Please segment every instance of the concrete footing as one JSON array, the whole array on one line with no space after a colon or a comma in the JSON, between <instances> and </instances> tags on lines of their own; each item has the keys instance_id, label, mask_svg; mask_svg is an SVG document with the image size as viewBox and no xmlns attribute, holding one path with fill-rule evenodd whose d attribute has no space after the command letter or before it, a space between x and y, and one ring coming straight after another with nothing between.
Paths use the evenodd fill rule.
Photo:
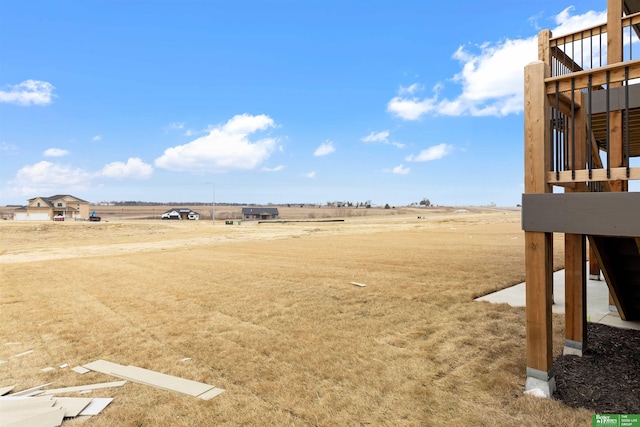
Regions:
<instances>
[{"instance_id":1,"label":"concrete footing","mask_svg":"<svg viewBox=\"0 0 640 427\"><path fill-rule=\"evenodd\" d=\"M531 368L527 368L527 377L525 387L525 394L527 392L540 397L551 398L556 388L556 383L553 371L545 372Z\"/></svg>"},{"instance_id":2,"label":"concrete footing","mask_svg":"<svg viewBox=\"0 0 640 427\"><path fill-rule=\"evenodd\" d=\"M578 355L576 356L582 357L584 349L584 347L583 343L578 342L566 339L565 338L563 353L563 355Z\"/></svg>"}]
</instances>

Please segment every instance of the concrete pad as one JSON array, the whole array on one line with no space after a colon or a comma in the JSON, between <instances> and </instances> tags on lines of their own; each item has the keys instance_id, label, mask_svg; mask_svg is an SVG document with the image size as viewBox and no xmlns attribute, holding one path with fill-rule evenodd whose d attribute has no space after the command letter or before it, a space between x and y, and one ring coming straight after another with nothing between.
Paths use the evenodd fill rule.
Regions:
<instances>
[{"instance_id":1,"label":"concrete pad","mask_svg":"<svg viewBox=\"0 0 640 427\"><path fill-rule=\"evenodd\" d=\"M608 297L608 287L604 280L597 280L587 279L587 317L590 322L603 324L615 327L640 330L640 321L623 321L617 313L609 310ZM514 307L524 307L526 304L526 292L525 283L521 283L510 287L475 299L475 301L484 301L492 303L506 303ZM554 303L552 307L553 313L561 314L565 313L565 305L564 270L560 270L553 273L553 291Z\"/></svg>"}]
</instances>

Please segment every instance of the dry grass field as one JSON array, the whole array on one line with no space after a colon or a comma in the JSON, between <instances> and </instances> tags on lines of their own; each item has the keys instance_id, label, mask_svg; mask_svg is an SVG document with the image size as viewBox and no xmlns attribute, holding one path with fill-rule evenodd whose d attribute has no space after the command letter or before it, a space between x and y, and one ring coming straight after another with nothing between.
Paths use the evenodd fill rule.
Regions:
<instances>
[{"instance_id":1,"label":"dry grass field","mask_svg":"<svg viewBox=\"0 0 640 427\"><path fill-rule=\"evenodd\" d=\"M392 209L359 215L342 212L345 222L249 223L230 226L221 222L132 220L102 213L109 222L22 223L0 220L0 361L0 386L16 384L19 390L50 382L59 387L116 380L94 371L81 376L65 368L43 373L41 368L67 363L72 367L99 359L146 368L222 387L226 393L207 401L130 382L121 388L92 392L92 396L114 397L114 401L99 415L81 423L85 426L419 426L454 425L527 426L591 425L591 411L567 408L559 402L524 395L525 367L524 309L474 302L473 298L524 280L524 251L519 212L439 209ZM561 351L563 317L555 317L556 351ZM555 260L560 265L562 244L558 241ZM30 350L34 352L20 357L12 356ZM352 280L368 286L351 286ZM308 211L299 218L311 218Z\"/></svg>"}]
</instances>

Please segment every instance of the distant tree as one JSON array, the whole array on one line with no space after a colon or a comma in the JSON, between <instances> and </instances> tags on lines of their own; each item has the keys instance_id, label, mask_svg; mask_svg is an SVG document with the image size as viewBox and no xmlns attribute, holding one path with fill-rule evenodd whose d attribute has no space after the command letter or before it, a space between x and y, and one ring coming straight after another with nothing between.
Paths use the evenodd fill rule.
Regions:
<instances>
[{"instance_id":1,"label":"distant tree","mask_svg":"<svg viewBox=\"0 0 640 427\"><path fill-rule=\"evenodd\" d=\"M389 203L385 204L384 209L390 209L391 208L389 204L387 204Z\"/></svg>"},{"instance_id":2,"label":"distant tree","mask_svg":"<svg viewBox=\"0 0 640 427\"><path fill-rule=\"evenodd\" d=\"M431 206L431 203L429 199L427 198L423 198L419 203L419 205L427 207Z\"/></svg>"}]
</instances>

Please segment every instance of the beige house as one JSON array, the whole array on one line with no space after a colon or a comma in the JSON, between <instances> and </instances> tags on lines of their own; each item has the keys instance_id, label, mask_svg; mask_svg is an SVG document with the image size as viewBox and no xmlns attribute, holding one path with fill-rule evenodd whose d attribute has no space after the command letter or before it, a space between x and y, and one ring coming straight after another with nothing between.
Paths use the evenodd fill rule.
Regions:
<instances>
[{"instance_id":1,"label":"beige house","mask_svg":"<svg viewBox=\"0 0 640 427\"><path fill-rule=\"evenodd\" d=\"M89 202L70 195L56 195L49 197L36 197L28 200L28 204L26 206L19 208L14 211L14 220L19 221L47 221L54 220L89 219Z\"/></svg>"}]
</instances>

